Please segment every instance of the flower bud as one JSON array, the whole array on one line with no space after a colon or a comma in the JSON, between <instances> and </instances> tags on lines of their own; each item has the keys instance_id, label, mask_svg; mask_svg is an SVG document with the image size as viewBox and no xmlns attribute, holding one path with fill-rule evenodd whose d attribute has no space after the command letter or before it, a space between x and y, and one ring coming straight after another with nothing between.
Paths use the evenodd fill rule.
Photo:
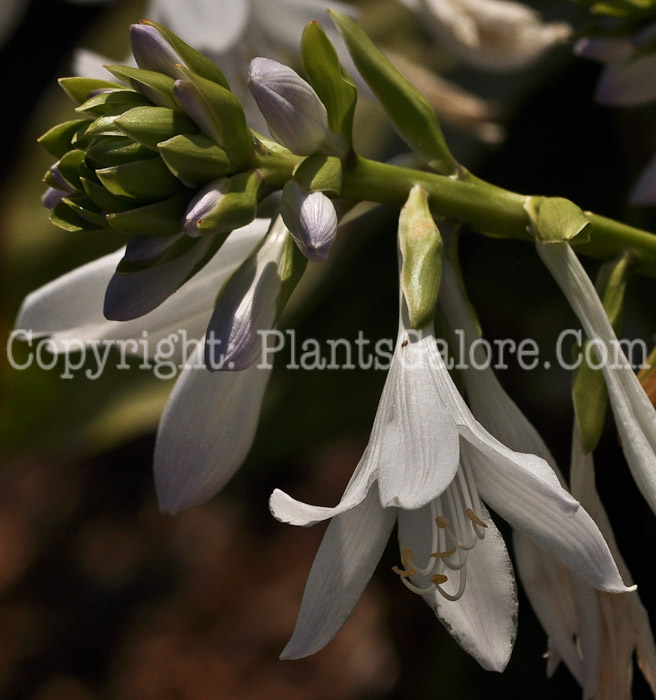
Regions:
<instances>
[{"instance_id":1,"label":"flower bud","mask_svg":"<svg viewBox=\"0 0 656 700\"><path fill-rule=\"evenodd\" d=\"M178 53L163 36L155 26L144 24L136 24L130 26L130 35L132 51L137 64L140 68L161 73L177 79L185 76L178 66L184 62Z\"/></svg>"},{"instance_id":2,"label":"flower bud","mask_svg":"<svg viewBox=\"0 0 656 700\"><path fill-rule=\"evenodd\" d=\"M263 339L260 332L271 329L279 316L283 306L304 269L304 260L298 253L282 220L278 217L258 250L249 256L228 281L221 291L206 333L205 363L209 370L226 370L237 371L245 369L254 363L260 355ZM235 231L232 236L239 235L239 231Z\"/></svg>"},{"instance_id":3,"label":"flower bud","mask_svg":"<svg viewBox=\"0 0 656 700\"><path fill-rule=\"evenodd\" d=\"M326 259L334 242L337 229L337 215L331 199L321 192L307 192L296 181L291 180L284 186L281 212L282 218L300 249L309 260L316 262L320 262Z\"/></svg>"},{"instance_id":4,"label":"flower bud","mask_svg":"<svg viewBox=\"0 0 656 700\"><path fill-rule=\"evenodd\" d=\"M398 235L401 260L401 285L408 309L410 323L413 329L420 329L433 322L441 279L442 238L429 210L427 192L420 186L416 185L410 192L408 199L401 212L399 220Z\"/></svg>"},{"instance_id":5,"label":"flower bud","mask_svg":"<svg viewBox=\"0 0 656 700\"><path fill-rule=\"evenodd\" d=\"M256 58L251 61L248 80L249 88L259 108L267 123L272 136L280 143L297 155L310 155L318 151L342 156L347 148L343 139L329 129L327 112L325 107L311 86L290 68L270 59Z\"/></svg>"},{"instance_id":6,"label":"flower bud","mask_svg":"<svg viewBox=\"0 0 656 700\"><path fill-rule=\"evenodd\" d=\"M224 177L210 183L200 190L190 203L183 220L183 227L188 236L195 237L208 234L226 233L250 223L256 216L259 189L262 182L262 177L258 170L228 178Z\"/></svg>"}]
</instances>

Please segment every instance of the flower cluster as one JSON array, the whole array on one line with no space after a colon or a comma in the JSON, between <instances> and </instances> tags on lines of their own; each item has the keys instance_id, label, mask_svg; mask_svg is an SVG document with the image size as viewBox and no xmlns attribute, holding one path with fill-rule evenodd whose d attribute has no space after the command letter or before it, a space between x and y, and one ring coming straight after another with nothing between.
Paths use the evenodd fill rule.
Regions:
<instances>
[{"instance_id":1,"label":"flower cluster","mask_svg":"<svg viewBox=\"0 0 656 700\"><path fill-rule=\"evenodd\" d=\"M487 368L463 371L467 402L444 364L436 339L435 318L439 310L448 332L462 331L466 351L474 352L481 333L457 270L456 229L463 222L482 232L534 241L538 254L557 281L590 340L605 348L617 343L609 300L628 275L630 257L648 268L655 255L650 241L640 232L580 210L570 201L554 197L525 197L477 180L451 154L432 106L346 14L331 13L360 74L419 163L416 169L366 160L355 151L352 134L358 90L321 25L312 21L303 34L300 57L307 80L287 66L262 57L251 60L247 83L272 138L255 131L223 71L163 25L148 20L130 28L136 66L109 66L113 80L66 78L59 82L76 106L78 117L48 130L40 142L57 159L45 175L52 223L67 231L108 235L126 246L29 295L16 324L51 339L63 351L70 336L90 340L133 337L146 327L156 340L181 327L205 340L197 352L209 372L186 367L174 388L160 424L155 453L155 481L161 510L173 514L212 498L234 474L250 449L271 367L260 365L262 334L275 326L310 261L322 264L331 254L342 209L367 200L398 206L399 328L395 349L366 449L336 507L307 505L277 488L270 497L270 512L282 522L305 526L331 519L311 571L294 633L282 656L293 659L318 651L339 632L371 576L396 525L401 563L392 569L406 588L422 597L459 644L487 670L504 670L517 634L517 593L510 556L488 506L514 529L520 574L553 645L552 666L562 657L589 697L625 682L600 670L610 653L600 628L620 625L624 607L634 616L620 653L629 660L636 647L650 683L656 682L654 648L640 601L621 560L589 474L597 424L604 419L591 383L607 392L630 469L646 501L656 512L656 413L627 362L580 379L574 436L572 495L543 441ZM502 68L530 61L570 33L563 24L546 25L523 5L497 0L421 4L435 19L438 35L450 37L461 51ZM589 238L589 252L605 257L631 247L631 256L620 256L601 299L571 247ZM553 619L543 612L554 602L554 579L563 582L564 601Z\"/></svg>"}]
</instances>

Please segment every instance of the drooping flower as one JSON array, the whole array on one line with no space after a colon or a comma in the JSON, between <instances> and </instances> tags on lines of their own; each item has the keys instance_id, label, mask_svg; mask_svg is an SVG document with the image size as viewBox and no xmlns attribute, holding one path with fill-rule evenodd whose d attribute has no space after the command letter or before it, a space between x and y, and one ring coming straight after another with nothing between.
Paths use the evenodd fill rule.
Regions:
<instances>
[{"instance_id":1,"label":"drooping flower","mask_svg":"<svg viewBox=\"0 0 656 700\"><path fill-rule=\"evenodd\" d=\"M507 0L402 0L405 4L426 17L431 28L442 46L448 51L464 61L482 69L504 71L521 68L535 61L547 50L567 40L571 34L571 27L565 22L544 23L536 11L520 3Z\"/></svg>"},{"instance_id":2,"label":"drooping flower","mask_svg":"<svg viewBox=\"0 0 656 700\"><path fill-rule=\"evenodd\" d=\"M337 507L316 507L295 500L278 489L269 500L273 515L282 521L303 526L332 518L310 573L294 634L283 653L283 658L296 658L316 652L332 639L351 612L378 561L394 524L398 520L402 567L394 569L406 586L424 598L459 643L487 669L502 670L508 661L515 635L516 601L512 571L504 543L482 502L487 502L502 517L596 587L617 593L626 590L602 536L588 515L562 487L548 464L537 456L513 451L494 438L472 415L450 377L436 344L432 324L417 333L409 329L406 304L402 297L400 329L390 370L384 387L368 445Z\"/></svg>"},{"instance_id":3,"label":"drooping flower","mask_svg":"<svg viewBox=\"0 0 656 700\"><path fill-rule=\"evenodd\" d=\"M514 531L513 542L519 576L534 610L549 638L547 674L551 675L562 660L584 690L584 698L631 700L632 652L637 651L639 663L647 680L653 685L656 678L656 654L646 613L635 590L619 595L597 590L520 532ZM443 270L440 308L450 327L459 329L465 356L458 359L467 393L474 414L491 433L515 450L532 452L543 457L564 483L553 457L541 437L501 386L490 367L483 362L478 343L480 332L460 281L449 262L445 261ZM571 477L572 493L581 502L580 517L593 519L607 543L626 584L632 583L630 574L620 555L609 523L595 489L591 455L583 456L579 432L574 430Z\"/></svg>"},{"instance_id":4,"label":"drooping flower","mask_svg":"<svg viewBox=\"0 0 656 700\"><path fill-rule=\"evenodd\" d=\"M639 668L656 696L656 650L647 613L641 602L638 591L616 595L594 590L572 573L557 565L523 538L515 538L515 548L519 574L535 612L549 637L547 673L551 676L561 659L584 690L584 698L599 700L630 700L632 696L633 656L635 652ZM592 454L584 454L579 429L574 424L570 478L573 492L594 518L607 541L625 581L630 584L631 576L620 554L608 519L596 489Z\"/></svg>"},{"instance_id":5,"label":"drooping flower","mask_svg":"<svg viewBox=\"0 0 656 700\"><path fill-rule=\"evenodd\" d=\"M208 372L203 363L204 334L212 315L216 293L256 247L269 227L269 220L257 219L252 224L232 233L212 260L193 278L156 308L140 318L123 322L110 321L103 317L103 301L106 288L124 251L120 250L77 269L33 292L24 300L15 325L38 336L49 336L52 352L67 352L75 340L75 346L134 340L124 344L126 351L156 360L160 341L167 341L167 360L187 364L179 376L161 421L157 437L154 470L161 510L174 513L202 502L216 493L241 465L252 443L270 368L259 368L257 364L242 372ZM143 343L145 331L148 343Z\"/></svg>"},{"instance_id":6,"label":"drooping flower","mask_svg":"<svg viewBox=\"0 0 656 700\"><path fill-rule=\"evenodd\" d=\"M596 349L601 355L600 363L625 456L636 484L652 509L656 512L656 411L642 388L615 334L592 282L568 243L542 243L536 241L537 252L555 279L580 322L589 340L596 344Z\"/></svg>"}]
</instances>

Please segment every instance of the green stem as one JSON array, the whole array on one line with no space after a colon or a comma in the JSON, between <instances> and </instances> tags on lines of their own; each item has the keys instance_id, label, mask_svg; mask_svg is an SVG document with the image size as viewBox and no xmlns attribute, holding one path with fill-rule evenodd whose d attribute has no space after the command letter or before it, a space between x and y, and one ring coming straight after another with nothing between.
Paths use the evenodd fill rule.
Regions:
<instances>
[{"instance_id":1,"label":"green stem","mask_svg":"<svg viewBox=\"0 0 656 700\"><path fill-rule=\"evenodd\" d=\"M452 217L467 223L480 232L503 237L533 241L527 229L528 219L524 207L527 197L492 185L468 173L458 179L364 159L359 157L348 170L344 170L341 196L346 199L379 202L402 207L415 183L421 185L429 192L431 209L435 215ZM656 277L656 235L593 213L586 213L592 223L589 242L574 245L578 251L596 258L609 259L621 252L631 250L636 260L636 271Z\"/></svg>"}]
</instances>

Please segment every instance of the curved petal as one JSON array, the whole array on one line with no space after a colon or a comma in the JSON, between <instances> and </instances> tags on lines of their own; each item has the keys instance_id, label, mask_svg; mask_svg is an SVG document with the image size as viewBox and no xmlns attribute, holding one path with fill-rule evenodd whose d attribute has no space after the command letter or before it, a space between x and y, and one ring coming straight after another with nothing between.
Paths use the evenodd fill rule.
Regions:
<instances>
[{"instance_id":1,"label":"curved petal","mask_svg":"<svg viewBox=\"0 0 656 700\"><path fill-rule=\"evenodd\" d=\"M183 284L211 249L213 242L210 236L198 240L182 254L170 261L162 264L157 264L137 272L125 273L116 272L111 279L106 290L103 310L104 316L110 320L124 321L136 319L154 310Z\"/></svg>"},{"instance_id":2,"label":"curved petal","mask_svg":"<svg viewBox=\"0 0 656 700\"><path fill-rule=\"evenodd\" d=\"M459 444L458 431L452 415L452 407L433 387L430 377L441 370L431 365L436 348L432 332L415 334L402 329L381 399L372 432L371 442L378 446L379 458L378 468L381 503L384 507L393 506L410 509L421 507L445 491L455 476L459 465ZM444 381L451 381L443 362Z\"/></svg>"},{"instance_id":3,"label":"curved petal","mask_svg":"<svg viewBox=\"0 0 656 700\"><path fill-rule=\"evenodd\" d=\"M197 348L191 364L183 370L175 385L160 422L155 449L154 466L155 483L161 511L173 514L204 502L216 494L228 481L240 466L250 449L256 431L263 396L271 369L260 368L257 364L242 372L210 373L203 365L203 344Z\"/></svg>"},{"instance_id":4,"label":"curved petal","mask_svg":"<svg viewBox=\"0 0 656 700\"><path fill-rule=\"evenodd\" d=\"M295 525L309 526L345 512L359 505L366 497L376 479L376 461L372 456L371 442L367 447L350 480L338 505L333 507L314 506L294 499L284 492L278 489L274 490L270 498L269 506L272 513L279 521Z\"/></svg>"},{"instance_id":5,"label":"curved petal","mask_svg":"<svg viewBox=\"0 0 656 700\"><path fill-rule=\"evenodd\" d=\"M92 261L63 275L29 294L22 303L15 324L16 328L31 330L36 334L43 335L80 327L90 323L95 323L102 318L102 305L106 287L125 252L123 248L115 252Z\"/></svg>"},{"instance_id":6,"label":"curved petal","mask_svg":"<svg viewBox=\"0 0 656 700\"><path fill-rule=\"evenodd\" d=\"M437 590L422 596L457 642L487 670L502 671L508 663L515 639L517 618L517 597L512 566L502 537L483 506L484 519L488 526L484 537L468 553L466 565L467 578L463 596L455 601L446 600ZM399 511L399 543L411 548L419 565L430 560L431 548L431 515L429 507L417 511ZM412 582L423 587L429 585L425 577L413 576Z\"/></svg>"},{"instance_id":7,"label":"curved petal","mask_svg":"<svg viewBox=\"0 0 656 700\"><path fill-rule=\"evenodd\" d=\"M513 547L518 574L534 611L555 650L580 685L584 683L584 669L580 651L577 647L574 637L577 631L577 621L575 605L571 590L569 572L564 566L544 553L527 537L516 531L513 534ZM555 669L552 652L548 661L552 673Z\"/></svg>"},{"instance_id":8,"label":"curved petal","mask_svg":"<svg viewBox=\"0 0 656 700\"><path fill-rule=\"evenodd\" d=\"M152 312L131 321L119 322L105 319L102 314L103 300L106 287L124 253L123 249L87 264L47 284L26 297L17 318L16 327L32 331L36 335L50 335L51 341L50 349L54 352L67 352L73 341L79 350L80 345L104 341L140 339L146 330L148 342L125 346L128 353L153 357L159 341L178 333L180 341L192 340L198 341L204 333L211 315L214 297L230 275L257 244L267 230L269 220L257 219L249 225L232 233L209 263L196 275ZM180 360L190 356L182 342L177 342L169 359Z\"/></svg>"},{"instance_id":9,"label":"curved petal","mask_svg":"<svg viewBox=\"0 0 656 700\"><path fill-rule=\"evenodd\" d=\"M612 409L624 452L635 482L654 512L656 512L656 413L623 352L593 285L576 255L567 243L556 243L542 244L538 242L536 246L538 253L560 287L590 340L598 343L599 350L604 349L607 361L603 362L601 367L607 386Z\"/></svg>"},{"instance_id":10,"label":"curved petal","mask_svg":"<svg viewBox=\"0 0 656 700\"><path fill-rule=\"evenodd\" d=\"M550 484L532 474L530 461L516 462L494 456L468 443L464 443L461 448L462 458L468 460L475 476L476 484L483 500L511 525L528 536L544 549L596 588L613 592L624 592L631 589L625 587L608 546L591 517L559 484ZM518 455L520 457L538 459L532 455Z\"/></svg>"},{"instance_id":11,"label":"curved petal","mask_svg":"<svg viewBox=\"0 0 656 700\"><path fill-rule=\"evenodd\" d=\"M375 485L364 500L356 507L335 517L329 525L310 571L293 636L281 654L281 659L295 659L307 656L320 650L336 635L353 610L384 551L396 519L397 510L381 508Z\"/></svg>"}]
</instances>

